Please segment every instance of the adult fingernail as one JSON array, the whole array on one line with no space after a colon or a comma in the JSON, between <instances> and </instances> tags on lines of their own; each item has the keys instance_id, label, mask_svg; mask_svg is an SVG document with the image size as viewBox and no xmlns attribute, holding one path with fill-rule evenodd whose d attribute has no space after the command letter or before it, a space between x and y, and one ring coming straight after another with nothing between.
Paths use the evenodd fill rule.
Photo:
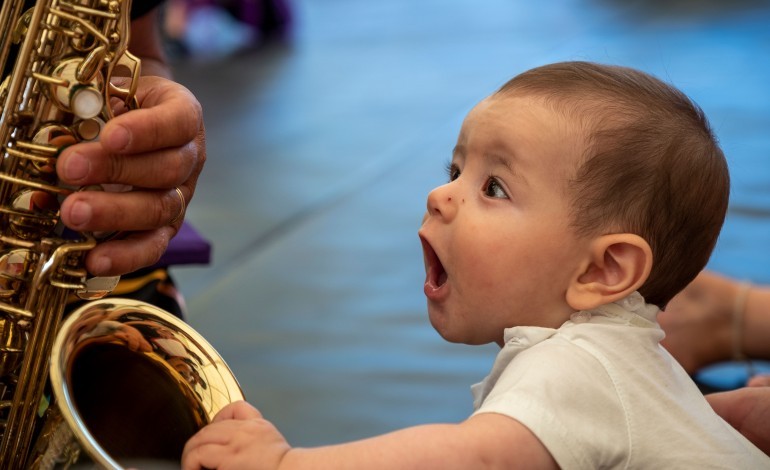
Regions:
<instances>
[{"instance_id":1,"label":"adult fingernail","mask_svg":"<svg viewBox=\"0 0 770 470\"><path fill-rule=\"evenodd\" d=\"M63 175L65 179L72 182L76 182L84 178L88 175L90 168L90 161L78 153L71 153L63 163Z\"/></svg>"},{"instance_id":2,"label":"adult fingernail","mask_svg":"<svg viewBox=\"0 0 770 470\"><path fill-rule=\"evenodd\" d=\"M92 209L90 204L81 201L77 201L73 206L70 211L70 224L74 225L78 227L87 223L91 220L92 216Z\"/></svg>"},{"instance_id":3,"label":"adult fingernail","mask_svg":"<svg viewBox=\"0 0 770 470\"><path fill-rule=\"evenodd\" d=\"M108 144L111 149L116 150L122 150L129 144L130 136L129 132L125 127L121 126L117 126L108 134Z\"/></svg>"}]
</instances>

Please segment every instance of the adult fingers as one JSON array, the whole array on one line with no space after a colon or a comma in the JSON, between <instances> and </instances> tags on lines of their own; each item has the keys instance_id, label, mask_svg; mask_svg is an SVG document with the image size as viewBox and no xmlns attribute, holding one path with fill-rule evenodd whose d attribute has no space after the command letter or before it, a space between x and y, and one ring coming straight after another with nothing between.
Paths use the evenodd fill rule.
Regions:
<instances>
[{"instance_id":1,"label":"adult fingers","mask_svg":"<svg viewBox=\"0 0 770 470\"><path fill-rule=\"evenodd\" d=\"M747 386L754 387L763 387L770 386L770 375L765 374L762 374L751 377L747 383Z\"/></svg>"},{"instance_id":2,"label":"adult fingers","mask_svg":"<svg viewBox=\"0 0 770 470\"><path fill-rule=\"evenodd\" d=\"M165 190L136 190L125 192L93 191L80 191L70 194L63 202L61 208L61 217L66 226L77 231L132 231L153 230L171 224L179 226L190 197L186 187L181 186L178 193L177 189Z\"/></svg>"},{"instance_id":3,"label":"adult fingers","mask_svg":"<svg viewBox=\"0 0 770 470\"><path fill-rule=\"evenodd\" d=\"M105 152L100 143L84 143L72 146L63 151L57 163L57 173L63 182L75 186L83 186L93 184L120 184L150 188L170 188L192 179L193 185L202 168L205 157L205 150L202 136L179 147L169 147L146 153L126 155Z\"/></svg>"},{"instance_id":4,"label":"adult fingers","mask_svg":"<svg viewBox=\"0 0 770 470\"><path fill-rule=\"evenodd\" d=\"M117 238L99 244L88 253L86 260L86 269L94 275L120 275L156 263L165 251L171 238L175 235L181 226L184 215L184 206L179 196L186 198L184 188L180 188L179 193L175 190L165 191L160 196L158 191L134 191L122 193L112 193L100 191L83 191L72 194L61 205L61 216L64 223L73 230L95 232L106 231L111 232L115 231L120 232Z\"/></svg>"},{"instance_id":5,"label":"adult fingers","mask_svg":"<svg viewBox=\"0 0 770 470\"><path fill-rule=\"evenodd\" d=\"M137 97L141 108L120 115L108 121L100 135L100 141L107 151L124 154L147 152L154 149L180 146L194 139L203 126L202 108L195 96L185 87L175 82L159 77L141 77Z\"/></svg>"},{"instance_id":6,"label":"adult fingers","mask_svg":"<svg viewBox=\"0 0 770 470\"><path fill-rule=\"evenodd\" d=\"M172 227L165 227L156 230L141 232L133 232L126 234L124 238L120 238L101 243L89 252L86 258L86 269L91 273L98 276L107 276L120 275L136 271L140 268L155 264L163 254L171 237L176 233L176 229Z\"/></svg>"}]
</instances>

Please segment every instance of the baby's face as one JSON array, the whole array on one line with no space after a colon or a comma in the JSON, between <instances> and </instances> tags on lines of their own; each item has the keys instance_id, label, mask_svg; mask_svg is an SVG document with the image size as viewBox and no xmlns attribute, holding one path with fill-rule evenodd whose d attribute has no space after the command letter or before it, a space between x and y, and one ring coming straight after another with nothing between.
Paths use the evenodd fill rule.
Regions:
<instances>
[{"instance_id":1,"label":"baby's face","mask_svg":"<svg viewBox=\"0 0 770 470\"><path fill-rule=\"evenodd\" d=\"M573 313L565 301L566 288L574 277L588 246L587 241L576 236L569 225L570 217L566 183L584 146L576 129L560 115L532 97L492 97L481 102L469 114L463 124L452 158L448 183L433 190L428 197L428 210L419 234L422 240L426 271L425 291L431 323L446 340L471 344L501 343L504 328L522 325L558 327Z\"/></svg>"}]
</instances>

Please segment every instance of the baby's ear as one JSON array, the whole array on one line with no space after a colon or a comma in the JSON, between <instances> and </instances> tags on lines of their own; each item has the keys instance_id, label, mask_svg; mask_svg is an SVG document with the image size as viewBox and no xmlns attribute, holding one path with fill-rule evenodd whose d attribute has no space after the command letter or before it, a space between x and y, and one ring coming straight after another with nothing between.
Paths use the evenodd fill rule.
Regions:
<instances>
[{"instance_id":1,"label":"baby's ear","mask_svg":"<svg viewBox=\"0 0 770 470\"><path fill-rule=\"evenodd\" d=\"M635 234L624 233L599 236L592 241L587 258L572 280L567 290L566 301L575 310L589 310L622 299L640 288L646 281L652 268L653 258L650 246L643 238Z\"/></svg>"}]
</instances>

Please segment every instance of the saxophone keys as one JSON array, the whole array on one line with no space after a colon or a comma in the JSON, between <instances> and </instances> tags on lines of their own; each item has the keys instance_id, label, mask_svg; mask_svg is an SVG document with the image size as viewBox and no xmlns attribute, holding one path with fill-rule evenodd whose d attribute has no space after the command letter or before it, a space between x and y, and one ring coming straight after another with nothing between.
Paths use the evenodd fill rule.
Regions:
<instances>
[{"instance_id":1,"label":"saxophone keys","mask_svg":"<svg viewBox=\"0 0 770 470\"><path fill-rule=\"evenodd\" d=\"M107 54L107 48L103 45L93 49L81 62L76 68L75 75L78 82L82 84L87 84L94 81L104 61Z\"/></svg>"},{"instance_id":2,"label":"saxophone keys","mask_svg":"<svg viewBox=\"0 0 770 470\"><path fill-rule=\"evenodd\" d=\"M43 191L32 189L26 189L14 194L12 205L15 212L9 215L8 226L13 234L23 240L34 240L40 237L50 235L56 227L57 223L55 216L58 210L59 204L55 196Z\"/></svg>"},{"instance_id":3,"label":"saxophone keys","mask_svg":"<svg viewBox=\"0 0 770 470\"><path fill-rule=\"evenodd\" d=\"M33 11L32 7L20 17L12 32L12 42L15 44L19 44L25 36L29 28L30 23L32 18Z\"/></svg>"},{"instance_id":4,"label":"saxophone keys","mask_svg":"<svg viewBox=\"0 0 770 470\"><path fill-rule=\"evenodd\" d=\"M22 360L26 335L24 324L28 318L22 318L6 311L0 318L0 376L4 377L16 372ZM23 283L28 280L33 257L29 251L24 249L17 249L4 252L0 258L0 299L4 302L12 301L21 295Z\"/></svg>"},{"instance_id":5,"label":"saxophone keys","mask_svg":"<svg viewBox=\"0 0 770 470\"><path fill-rule=\"evenodd\" d=\"M77 291L76 294L80 299L89 300L93 300L100 299L112 292L115 288L120 280L120 276L102 276L100 277L93 277L86 280L85 284L85 288Z\"/></svg>"},{"instance_id":6,"label":"saxophone keys","mask_svg":"<svg viewBox=\"0 0 770 470\"><path fill-rule=\"evenodd\" d=\"M104 98L101 91L102 85L98 72L90 82L82 83L78 80L78 72L85 60L79 59L70 59L60 63L54 70L50 83L52 96L60 107L81 119L91 119L101 114L104 104Z\"/></svg>"},{"instance_id":7,"label":"saxophone keys","mask_svg":"<svg viewBox=\"0 0 770 470\"><path fill-rule=\"evenodd\" d=\"M10 319L5 317L0 317L0 374L7 376L15 372L22 360L24 342L24 333L18 324Z\"/></svg>"},{"instance_id":8,"label":"saxophone keys","mask_svg":"<svg viewBox=\"0 0 770 470\"><path fill-rule=\"evenodd\" d=\"M71 126L66 126L58 124L52 124L44 126L37 132L33 138L33 142L43 145L49 145L58 149L62 149L67 146L82 141L93 141L97 139L101 132L105 124L104 120L98 117L87 119L83 119L76 122ZM55 160L52 158L51 163Z\"/></svg>"},{"instance_id":9,"label":"saxophone keys","mask_svg":"<svg viewBox=\"0 0 770 470\"><path fill-rule=\"evenodd\" d=\"M92 141L97 139L100 134L105 122L98 118L80 120L74 127L77 134L82 141Z\"/></svg>"},{"instance_id":10,"label":"saxophone keys","mask_svg":"<svg viewBox=\"0 0 770 470\"><path fill-rule=\"evenodd\" d=\"M73 113L82 119L90 119L99 115L102 110L104 102L103 97L99 91L90 86L82 86L73 90L70 99L70 106Z\"/></svg>"}]
</instances>

